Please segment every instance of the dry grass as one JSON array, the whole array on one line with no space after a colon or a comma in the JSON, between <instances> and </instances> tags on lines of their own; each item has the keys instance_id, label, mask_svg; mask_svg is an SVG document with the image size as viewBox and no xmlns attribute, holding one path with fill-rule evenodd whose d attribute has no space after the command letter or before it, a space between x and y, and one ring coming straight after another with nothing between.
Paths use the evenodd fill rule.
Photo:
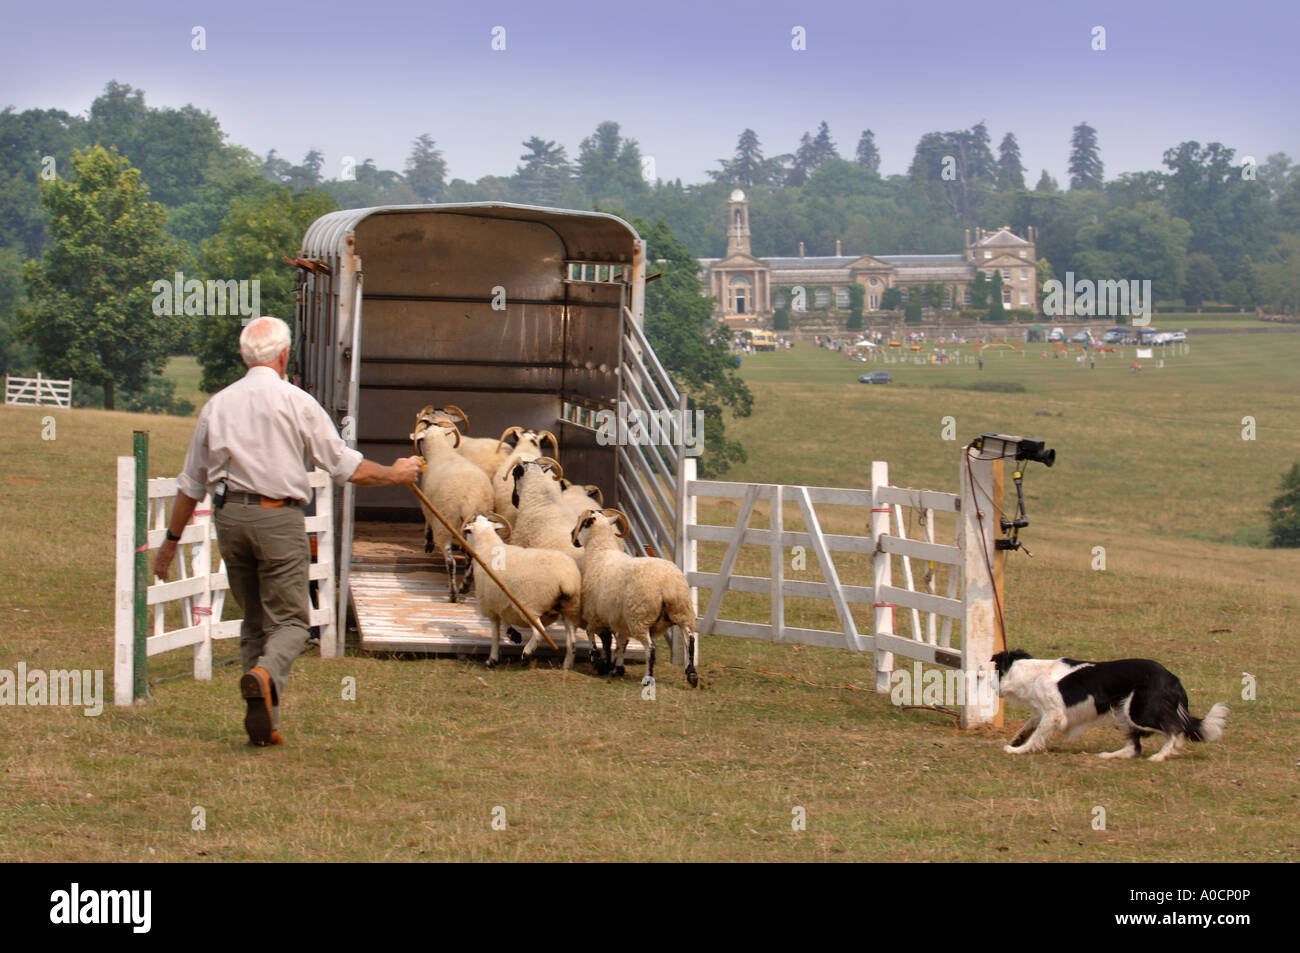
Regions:
<instances>
[{"instance_id":1,"label":"dry grass","mask_svg":"<svg viewBox=\"0 0 1300 953\"><path fill-rule=\"evenodd\" d=\"M706 637L702 690L690 691L678 669L664 665L655 702L642 701L635 677L618 684L579 669L496 670L468 660L300 659L285 707L286 748L254 750L244 746L236 666L221 666L208 684L182 678L155 685L153 702L88 718L73 709L0 707L6 738L0 750L0 860L1147 860L1296 860L1300 678L1291 625L1300 612L1300 553L1233 546L1257 531L1280 474L1300 453L1300 398L1293 387L1300 335L1259 335L1197 344L1187 364L1137 376L1106 364L1093 373L1008 358L998 376L1025 382L1026 395L985 394L929 385L975 377L974 369L891 366L898 384L871 388L853 383L861 367L812 349L746 357L744 370L759 396L755 417L734 424L752 458L732 479L867 486L872 458L891 460L895 483L956 489L956 445L940 440L941 417L955 415L961 440L987 429L1043 436L1060 452L1057 468L1030 470L1028 542L1036 558L1010 557L1007 613L1014 643L1042 655L1158 657L1185 681L1196 714L1222 699L1234 708L1224 740L1165 763L1099 761L1091 753L1115 746L1114 730L1091 731L1040 756L1012 759L999 751L1006 732L960 733L945 715L902 711L864 688L871 684L871 659L845 652ZM57 412L58 440L41 441L41 411L0 407L0 436L6 448L0 517L0 666L111 668L114 456L129 451L132 426L152 429L153 475L177 472L194 423L92 411ZM151 662L151 678L186 670L184 650ZM766 599L728 596L727 608L761 619ZM1258 700L1241 701L1241 672L1258 678ZM1240 417L1257 416L1259 440L1242 442ZM826 608L789 620L794 625L830 624ZM1090 570L1092 546L1107 547L1107 571ZM765 575L768 553L755 549L743 558ZM357 678L357 701L342 700L341 678ZM792 831L793 808L806 809L807 830ZM191 830L194 807L206 810L206 831ZM1106 830L1091 828L1096 806L1106 808ZM853 515L828 518L829 527L852 529ZM492 829L495 807L504 808L505 830Z\"/></svg>"}]
</instances>

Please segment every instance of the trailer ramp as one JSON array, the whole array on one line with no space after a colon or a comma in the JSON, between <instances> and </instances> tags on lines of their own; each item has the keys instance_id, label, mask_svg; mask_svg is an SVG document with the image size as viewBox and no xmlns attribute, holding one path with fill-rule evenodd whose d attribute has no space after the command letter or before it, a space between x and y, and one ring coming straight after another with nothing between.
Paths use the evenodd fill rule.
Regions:
<instances>
[{"instance_id":1,"label":"trailer ramp","mask_svg":"<svg viewBox=\"0 0 1300 953\"><path fill-rule=\"evenodd\" d=\"M362 648L364 652L487 657L491 646L491 625L478 614L472 592L454 604L448 600L448 574L439 554L424 554L424 524L358 522L353 546L349 586ZM559 650L555 651L543 644L534 657L562 661L564 652L564 627L558 621L546 628ZM513 643L503 634L500 651L501 659L521 656L524 642ZM576 662L587 662L590 643L580 628L576 640ZM644 662L644 652L635 641L626 650L625 661Z\"/></svg>"}]
</instances>

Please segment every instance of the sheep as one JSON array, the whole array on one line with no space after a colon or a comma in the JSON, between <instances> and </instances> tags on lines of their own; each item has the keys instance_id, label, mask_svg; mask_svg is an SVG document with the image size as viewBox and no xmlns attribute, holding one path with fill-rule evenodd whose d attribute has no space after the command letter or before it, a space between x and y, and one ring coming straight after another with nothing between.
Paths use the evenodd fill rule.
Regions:
<instances>
[{"instance_id":1,"label":"sheep","mask_svg":"<svg viewBox=\"0 0 1300 953\"><path fill-rule=\"evenodd\" d=\"M509 523L497 514L479 514L462 527L462 534L480 557L485 559L523 606L545 626L559 618L564 619L566 650L563 668L568 671L573 665L577 626L581 624L580 604L582 583L577 564L565 553L547 549L530 549L506 543L511 534ZM496 583L485 573L479 573L474 586L478 614L492 622L492 639L488 668L498 665L501 629L503 625L531 630L530 623ZM530 661L540 641L539 634L532 630L532 637L523 650L523 661Z\"/></svg>"},{"instance_id":2,"label":"sheep","mask_svg":"<svg viewBox=\"0 0 1300 953\"><path fill-rule=\"evenodd\" d=\"M692 596L682 571L670 561L654 557L635 557L623 551L621 542L630 529L626 516L615 509L591 510L578 519L571 532L571 544L585 549L581 604L584 627L590 635L599 634L605 645L604 665L610 665L607 629L617 637L617 654L613 662L613 675L624 675L623 657L629 637L637 639L647 648L647 673L641 684L654 685L655 637L677 624L686 637L686 677L689 684L697 687L698 638Z\"/></svg>"},{"instance_id":3,"label":"sheep","mask_svg":"<svg viewBox=\"0 0 1300 953\"><path fill-rule=\"evenodd\" d=\"M553 435L548 431L539 432L515 427L506 432L516 431L517 442L505 461L501 463L493 477L494 504L496 513L503 516L511 523L517 520L517 510L512 502L514 485L512 473L515 466L522 462L543 458L542 444L548 437L554 447L558 446Z\"/></svg>"},{"instance_id":4,"label":"sheep","mask_svg":"<svg viewBox=\"0 0 1300 953\"><path fill-rule=\"evenodd\" d=\"M536 436L538 445L545 439L549 439L556 454L558 454L558 444L555 436L548 431L527 431L521 427L516 426L505 429L499 438L481 438L464 435L458 448L460 455L479 467L490 479L494 477L501 466L514 451L521 434L531 434ZM417 424L448 426L459 428L458 420L463 423L466 435L469 427L467 415L459 408L453 405L437 408L427 404L417 415Z\"/></svg>"},{"instance_id":5,"label":"sheep","mask_svg":"<svg viewBox=\"0 0 1300 953\"><path fill-rule=\"evenodd\" d=\"M575 519L594 507L598 509L604 506L603 495L599 487L593 484L580 485L572 483L561 476L560 483L562 492L561 497L564 504L570 511Z\"/></svg>"},{"instance_id":6,"label":"sheep","mask_svg":"<svg viewBox=\"0 0 1300 953\"><path fill-rule=\"evenodd\" d=\"M420 420L411 436L418 454L424 457L426 464L419 486L429 500L452 525L463 523L481 512L490 512L492 503L492 486L486 475L477 467L455 452L461 436L454 427ZM426 553L433 552L435 548L441 552L449 575L449 601L457 603L456 564L452 551L455 541L452 535L421 503L426 521ZM466 585L471 577L467 572Z\"/></svg>"},{"instance_id":7,"label":"sheep","mask_svg":"<svg viewBox=\"0 0 1300 953\"><path fill-rule=\"evenodd\" d=\"M511 473L514 486L511 501L519 513L514 528L514 542L523 547L556 549L572 557L581 570L583 563L584 550L572 546L570 532L574 519L561 497L560 480L564 473L556 461L544 457L534 461L524 461L516 465Z\"/></svg>"}]
</instances>

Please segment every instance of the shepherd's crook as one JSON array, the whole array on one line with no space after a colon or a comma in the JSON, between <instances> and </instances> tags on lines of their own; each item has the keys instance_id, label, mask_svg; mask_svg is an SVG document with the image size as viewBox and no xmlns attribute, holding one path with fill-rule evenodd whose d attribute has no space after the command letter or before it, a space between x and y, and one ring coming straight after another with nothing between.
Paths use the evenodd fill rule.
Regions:
<instances>
[{"instance_id":1,"label":"shepherd's crook","mask_svg":"<svg viewBox=\"0 0 1300 953\"><path fill-rule=\"evenodd\" d=\"M500 588L525 618L533 629L540 634L553 651L559 649L552 640L538 620L520 602L510 590L487 564L469 545L463 537L442 515L433 505L417 485L407 484L423 504L453 536L457 542Z\"/></svg>"}]
</instances>

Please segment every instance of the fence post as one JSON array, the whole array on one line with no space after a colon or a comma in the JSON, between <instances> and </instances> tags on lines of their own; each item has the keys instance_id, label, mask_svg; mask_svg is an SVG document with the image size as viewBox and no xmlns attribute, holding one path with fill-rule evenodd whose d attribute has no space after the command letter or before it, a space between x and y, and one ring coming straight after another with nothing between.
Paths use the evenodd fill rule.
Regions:
<instances>
[{"instance_id":1,"label":"fence post","mask_svg":"<svg viewBox=\"0 0 1300 953\"><path fill-rule=\"evenodd\" d=\"M964 605L962 637L962 666L966 703L962 708L961 725L963 729L994 723L998 707L993 688L991 659L996 650L997 616L1000 606L996 604L993 573L998 515L994 507L1001 504L994 496L994 461L982 458L981 452L968 445L962 449L959 478L961 490L960 535L959 546L963 553L962 596Z\"/></svg>"},{"instance_id":2,"label":"fence post","mask_svg":"<svg viewBox=\"0 0 1300 953\"><path fill-rule=\"evenodd\" d=\"M134 478L134 575L133 588L134 610L133 669L133 697L137 699L148 697L147 672L147 592L148 584L147 509L148 501L147 486L148 436L146 431L133 431Z\"/></svg>"},{"instance_id":3,"label":"fence post","mask_svg":"<svg viewBox=\"0 0 1300 953\"><path fill-rule=\"evenodd\" d=\"M892 586L891 555L881 550L881 537L889 535L891 509L879 496L879 489L889 485L888 464L882 461L873 461L871 472L872 503L871 530L874 547L873 561L873 601L874 635L895 635L893 607L882 599L883 588ZM875 649L875 690L879 693L889 693L891 675L894 668L894 656L892 652Z\"/></svg>"},{"instance_id":4,"label":"fence post","mask_svg":"<svg viewBox=\"0 0 1300 953\"><path fill-rule=\"evenodd\" d=\"M117 461L116 553L115 604L114 694L114 703L120 706L132 704L133 697L134 585L134 566L135 460L132 456L119 456Z\"/></svg>"}]
</instances>

